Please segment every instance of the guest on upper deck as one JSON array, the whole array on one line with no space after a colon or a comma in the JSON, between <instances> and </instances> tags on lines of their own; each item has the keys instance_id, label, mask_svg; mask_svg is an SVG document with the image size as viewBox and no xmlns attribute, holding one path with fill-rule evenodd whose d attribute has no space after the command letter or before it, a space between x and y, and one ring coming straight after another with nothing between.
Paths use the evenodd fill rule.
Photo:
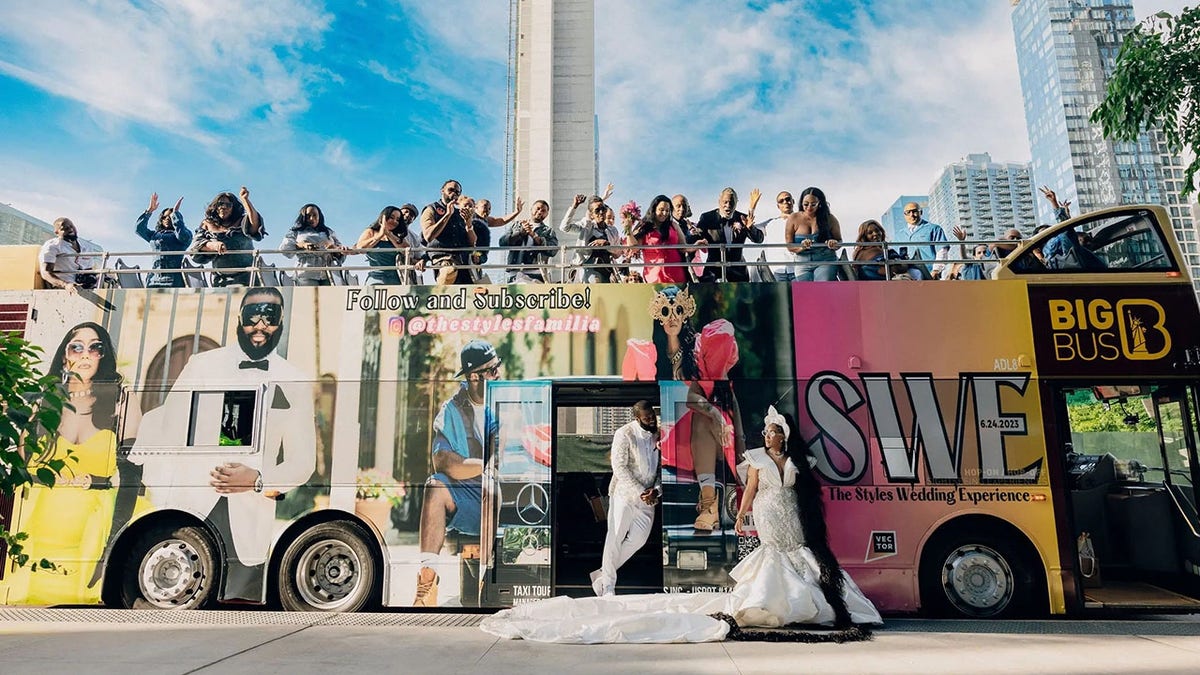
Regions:
<instances>
[{"instance_id":1,"label":"guest on upper deck","mask_svg":"<svg viewBox=\"0 0 1200 675\"><path fill-rule=\"evenodd\" d=\"M75 292L81 287L80 281L77 277L82 269L89 269L90 265L80 259L81 247L78 239L76 227L70 219L63 217L55 220L53 225L56 236L45 242L40 249L39 256L40 265L39 270L41 278L50 286Z\"/></svg>"},{"instance_id":2,"label":"guest on upper deck","mask_svg":"<svg viewBox=\"0 0 1200 675\"><path fill-rule=\"evenodd\" d=\"M923 219L921 206L913 201L904 205L903 213L908 227L899 229L894 234L894 244L903 244L907 242L944 242L948 241L945 231L941 226ZM919 243L914 245L901 247L901 254L911 260L921 260L933 263L937 260L937 252L934 243ZM917 264L912 267L920 273L922 279L933 279L933 268L940 269L940 265L936 264L931 267L921 264ZM942 249L949 249L945 245Z\"/></svg>"},{"instance_id":3,"label":"guest on upper deck","mask_svg":"<svg viewBox=\"0 0 1200 675\"><path fill-rule=\"evenodd\" d=\"M621 243L621 236L616 227L606 222L606 216L610 211L605 202L605 196L593 195L589 200L584 194L577 194L574 198L571 206L564 214L558 228L565 233L577 233L576 247L572 255L573 278L565 280L586 283L606 283L613 280L613 248ZM586 216L577 220L573 219L577 210L585 201L589 203Z\"/></svg>"},{"instance_id":4,"label":"guest on upper deck","mask_svg":"<svg viewBox=\"0 0 1200 675\"><path fill-rule=\"evenodd\" d=\"M244 185L237 196L229 192L222 192L215 197L206 209L202 226L197 232L191 249L193 260L198 264L213 263L212 287L249 286L252 276L250 269L254 260L254 241L260 241L267 234L261 216L251 203L249 191ZM241 271L225 271L239 268L248 268Z\"/></svg>"},{"instance_id":5,"label":"guest on upper deck","mask_svg":"<svg viewBox=\"0 0 1200 675\"><path fill-rule=\"evenodd\" d=\"M398 264L404 264L402 256L410 246L408 238L408 225L405 221L405 215L400 207L389 205L382 210L376 220L369 225L360 236L355 245L356 249L370 249L366 254L367 262L372 268L367 275L366 284L371 285L398 285L402 283Z\"/></svg>"},{"instance_id":6,"label":"guest on upper deck","mask_svg":"<svg viewBox=\"0 0 1200 675\"><path fill-rule=\"evenodd\" d=\"M689 243L707 244L707 264L699 280L711 282L724 280L731 281L749 281L749 271L746 267L743 248L748 240L760 244L764 238L764 233L754 226L753 219L745 213L736 211L738 196L733 187L726 187L719 195L718 208L701 214L697 223L698 234L691 237ZM752 202L757 202L756 198L752 194Z\"/></svg>"},{"instance_id":7,"label":"guest on upper deck","mask_svg":"<svg viewBox=\"0 0 1200 675\"><path fill-rule=\"evenodd\" d=\"M461 183L452 179L444 182L439 199L427 205L421 213L421 232L428 248L433 249L428 252L430 262L435 271L435 283L439 285L458 285L475 283L470 268L470 254L476 243L476 232L470 224L474 216L474 201L468 198L459 202L462 195Z\"/></svg>"},{"instance_id":8,"label":"guest on upper deck","mask_svg":"<svg viewBox=\"0 0 1200 675\"><path fill-rule=\"evenodd\" d=\"M284 256L296 259L299 268L295 274L296 286L331 286L335 271L328 268L340 265L346 257L345 248L332 230L326 225L323 213L316 204L308 203L301 208L293 226L288 231L280 247Z\"/></svg>"},{"instance_id":9,"label":"guest on upper deck","mask_svg":"<svg viewBox=\"0 0 1200 675\"><path fill-rule=\"evenodd\" d=\"M678 247L689 242L672 216L672 201L664 195L658 195L652 201L646 215L632 232L633 242L642 247L641 252L644 264L643 278L646 283L683 283L687 281L686 260L692 249L684 249Z\"/></svg>"},{"instance_id":10,"label":"guest on upper deck","mask_svg":"<svg viewBox=\"0 0 1200 675\"><path fill-rule=\"evenodd\" d=\"M499 244L502 248L507 248L508 283L544 283L546 278L542 267L554 253L545 247L558 247L558 240L553 228L544 222L550 211L548 202L540 199L533 203L530 219L514 223L506 233L500 237Z\"/></svg>"},{"instance_id":11,"label":"guest on upper deck","mask_svg":"<svg viewBox=\"0 0 1200 675\"><path fill-rule=\"evenodd\" d=\"M150 218L158 208L158 193L152 193L148 208L138 217L135 228L136 234L151 245L155 252L182 253L187 250L193 239L191 231L187 228L179 210L184 197L179 198L174 207L166 208L159 214L155 229L150 231L148 224ZM181 273L182 255L156 256L152 266L157 271L149 276L146 286L150 288L180 288L186 286Z\"/></svg>"},{"instance_id":12,"label":"guest on upper deck","mask_svg":"<svg viewBox=\"0 0 1200 675\"><path fill-rule=\"evenodd\" d=\"M800 210L788 216L785 228L785 238L789 245L788 250L795 254L794 281L833 281L837 279L840 266L836 252L840 245L842 237L839 221L831 212L824 192L817 187L808 187L800 195Z\"/></svg>"}]
</instances>

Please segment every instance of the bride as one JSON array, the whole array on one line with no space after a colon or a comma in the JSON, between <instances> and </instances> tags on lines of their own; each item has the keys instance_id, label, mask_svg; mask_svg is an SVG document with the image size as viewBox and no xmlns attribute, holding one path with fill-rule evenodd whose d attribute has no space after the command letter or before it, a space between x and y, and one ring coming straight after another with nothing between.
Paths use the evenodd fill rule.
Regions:
<instances>
[{"instance_id":1,"label":"bride","mask_svg":"<svg viewBox=\"0 0 1200 675\"><path fill-rule=\"evenodd\" d=\"M828 544L819 486L799 443L789 441L792 425L771 406L765 420L764 447L749 450L739 468L746 485L735 526L740 535L746 532L745 519L752 508L761 544L730 572L736 586L729 592L629 595L577 599L557 597L501 611L481 622L482 630L501 637L565 643L617 643L701 642L728 639L757 639L842 642L869 638L870 633L858 625L881 623L880 615L838 563ZM745 628L778 628L797 624L834 625L835 632L753 631Z\"/></svg>"}]
</instances>

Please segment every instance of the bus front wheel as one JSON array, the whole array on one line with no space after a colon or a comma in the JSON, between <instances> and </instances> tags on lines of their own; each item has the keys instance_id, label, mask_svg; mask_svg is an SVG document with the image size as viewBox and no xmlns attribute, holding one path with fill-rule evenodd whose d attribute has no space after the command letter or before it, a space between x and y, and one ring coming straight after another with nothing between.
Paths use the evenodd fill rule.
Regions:
<instances>
[{"instance_id":1,"label":"bus front wheel","mask_svg":"<svg viewBox=\"0 0 1200 675\"><path fill-rule=\"evenodd\" d=\"M1034 602L1037 586L1031 565L1019 549L1001 538L984 535L970 535L949 538L936 545L924 556L921 572L922 601L929 613L939 616L951 616L967 618L1000 618L1024 614Z\"/></svg>"},{"instance_id":2,"label":"bus front wheel","mask_svg":"<svg viewBox=\"0 0 1200 675\"><path fill-rule=\"evenodd\" d=\"M199 527L164 525L149 530L135 541L128 559L133 563L122 570L121 599L125 608L190 609L205 607L215 601L218 578L216 548L206 531Z\"/></svg>"},{"instance_id":3,"label":"bus front wheel","mask_svg":"<svg viewBox=\"0 0 1200 675\"><path fill-rule=\"evenodd\" d=\"M288 546L281 560L279 579L279 598L282 608L292 611L354 612L362 609L370 600L378 576L376 562L366 541L366 534L359 526L346 522L328 522L316 526L306 531Z\"/></svg>"}]
</instances>

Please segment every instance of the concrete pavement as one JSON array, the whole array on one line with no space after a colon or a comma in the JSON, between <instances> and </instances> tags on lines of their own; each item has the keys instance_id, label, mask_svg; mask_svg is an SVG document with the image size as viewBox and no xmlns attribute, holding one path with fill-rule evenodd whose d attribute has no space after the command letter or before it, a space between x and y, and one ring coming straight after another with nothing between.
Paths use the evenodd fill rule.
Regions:
<instances>
[{"instance_id":1,"label":"concrete pavement","mask_svg":"<svg viewBox=\"0 0 1200 675\"><path fill-rule=\"evenodd\" d=\"M910 619L890 620L872 642L846 645L730 642L689 645L551 645L497 639L478 630L479 615L392 613L332 615L254 611L169 612L138 610L0 608L0 672L145 675L160 673L272 673L387 672L410 673L689 673L957 673L1195 673L1200 659L1200 617L1164 617L1131 621L1057 620L1014 622L963 622Z\"/></svg>"}]
</instances>

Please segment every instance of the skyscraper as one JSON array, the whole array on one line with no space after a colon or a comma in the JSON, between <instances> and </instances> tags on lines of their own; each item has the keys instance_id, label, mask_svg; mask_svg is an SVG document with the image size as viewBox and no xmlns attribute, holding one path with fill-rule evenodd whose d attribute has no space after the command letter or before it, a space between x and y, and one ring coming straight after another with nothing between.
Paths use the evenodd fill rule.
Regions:
<instances>
[{"instance_id":1,"label":"skyscraper","mask_svg":"<svg viewBox=\"0 0 1200 675\"><path fill-rule=\"evenodd\" d=\"M526 203L527 214L533 199L547 199L551 207L550 222L555 222L570 205L574 194L596 192L596 141L594 59L594 0L510 0L511 26L511 102L513 118L509 145L511 185L506 186Z\"/></svg>"},{"instance_id":2,"label":"skyscraper","mask_svg":"<svg viewBox=\"0 0 1200 675\"><path fill-rule=\"evenodd\" d=\"M949 235L952 226L959 225L967 231L969 239L999 239L1005 230L1015 227L1028 236L1036 224L1035 196L1028 163L994 163L989 153L968 154L960 161L947 165L930 188L925 217L932 222L942 225Z\"/></svg>"},{"instance_id":3,"label":"skyscraper","mask_svg":"<svg viewBox=\"0 0 1200 675\"><path fill-rule=\"evenodd\" d=\"M1012 17L1035 185L1046 184L1056 191L1060 199L1073 201L1073 215L1124 203L1152 203L1165 205L1194 280L1200 289L1200 259L1190 205L1180 197L1184 164L1179 157L1168 153L1160 134L1151 129L1132 142L1114 143L1104 138L1100 126L1089 123L1089 116L1104 97L1107 75L1112 69L1124 37L1136 23L1131 0L1012 0ZM1042 222L1051 222L1050 207L1038 199Z\"/></svg>"}]
</instances>

